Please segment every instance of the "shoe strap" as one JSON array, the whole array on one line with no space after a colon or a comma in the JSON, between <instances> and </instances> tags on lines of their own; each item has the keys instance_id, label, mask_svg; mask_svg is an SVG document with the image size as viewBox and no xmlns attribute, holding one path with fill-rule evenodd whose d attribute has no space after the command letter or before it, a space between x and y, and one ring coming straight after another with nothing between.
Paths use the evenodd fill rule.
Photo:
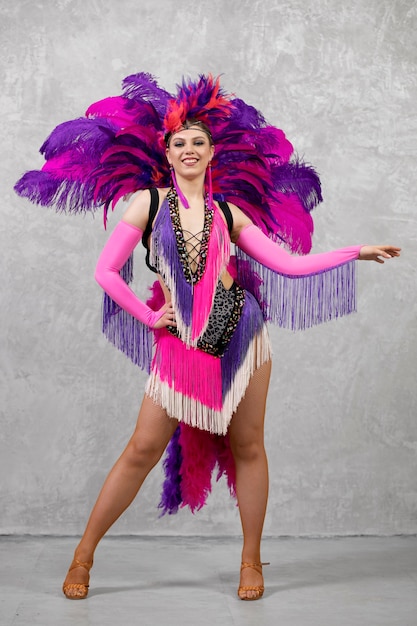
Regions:
<instances>
[{"instance_id":1,"label":"shoe strap","mask_svg":"<svg viewBox=\"0 0 417 626\"><path fill-rule=\"evenodd\" d=\"M242 562L241 565L241 570L248 568L255 569L253 570L258 571L257 568L260 568L262 571L262 566L266 565L270 565L270 563L268 562L257 562L259 563Z\"/></svg>"},{"instance_id":2,"label":"shoe strap","mask_svg":"<svg viewBox=\"0 0 417 626\"><path fill-rule=\"evenodd\" d=\"M69 571L70 571L78 567L82 567L87 570L88 573L93 565L93 561L87 562L83 562L75 558L74 558L69 569Z\"/></svg>"}]
</instances>

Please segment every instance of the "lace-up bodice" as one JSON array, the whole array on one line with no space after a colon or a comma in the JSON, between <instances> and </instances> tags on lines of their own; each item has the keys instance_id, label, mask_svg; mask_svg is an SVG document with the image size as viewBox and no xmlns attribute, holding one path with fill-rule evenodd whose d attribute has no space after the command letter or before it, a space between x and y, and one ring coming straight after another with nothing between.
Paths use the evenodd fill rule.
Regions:
<instances>
[{"instance_id":1,"label":"lace-up bodice","mask_svg":"<svg viewBox=\"0 0 417 626\"><path fill-rule=\"evenodd\" d=\"M198 282L204 273L207 257L207 253L213 219L213 212L205 201L204 216L204 225L202 230L195 234L182 228L179 212L177 194L171 190L167 195L168 202L171 220L176 239L179 256L187 282L194 284Z\"/></svg>"},{"instance_id":2,"label":"lace-up bodice","mask_svg":"<svg viewBox=\"0 0 417 626\"><path fill-rule=\"evenodd\" d=\"M202 241L204 230L199 231L198 233L194 234L189 231L185 229L182 229L183 237L185 245L188 255L188 265L191 272L195 274L198 268L200 261L200 253Z\"/></svg>"}]
</instances>

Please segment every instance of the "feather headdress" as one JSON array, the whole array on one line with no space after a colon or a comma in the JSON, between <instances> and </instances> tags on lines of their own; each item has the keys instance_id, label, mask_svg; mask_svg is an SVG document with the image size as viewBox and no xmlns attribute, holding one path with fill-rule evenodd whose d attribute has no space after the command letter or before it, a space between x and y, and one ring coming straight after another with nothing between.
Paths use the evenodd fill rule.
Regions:
<instances>
[{"instance_id":1,"label":"feather headdress","mask_svg":"<svg viewBox=\"0 0 417 626\"><path fill-rule=\"evenodd\" d=\"M163 124L165 135L166 136L180 129L187 120L196 120L202 122L210 128L214 124L228 118L233 105L228 95L221 89L219 77L215 80L211 74L207 76L200 75L198 82L183 79L182 84L179 88L177 97L173 98L169 100Z\"/></svg>"},{"instance_id":2,"label":"feather headdress","mask_svg":"<svg viewBox=\"0 0 417 626\"><path fill-rule=\"evenodd\" d=\"M164 136L180 127L188 119L197 119L208 126L216 148L212 164L213 198L234 202L271 238L282 241L293 252L306 253L310 250L313 225L310 212L321 200L320 182L313 168L294 158L293 149L282 130L268 124L260 112L240 99L224 92L218 79L202 75L195 81L183 79L174 96L159 87L155 78L148 73L138 73L124 79L122 96L110 97L89 106L85 116L59 125L46 140L40 150L47 160L41 171L28 171L15 185L16 192L38 204L55 207L59 211L74 213L103 209L105 224L108 212L124 195L150 187L166 187L171 185L170 171L166 158Z\"/></svg>"}]
</instances>

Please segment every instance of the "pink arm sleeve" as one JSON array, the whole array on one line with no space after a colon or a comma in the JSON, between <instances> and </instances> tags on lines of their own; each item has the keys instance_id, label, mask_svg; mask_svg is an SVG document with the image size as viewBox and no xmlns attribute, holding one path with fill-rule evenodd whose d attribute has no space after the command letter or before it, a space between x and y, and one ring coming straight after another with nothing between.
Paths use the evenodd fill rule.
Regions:
<instances>
[{"instance_id":1,"label":"pink arm sleeve","mask_svg":"<svg viewBox=\"0 0 417 626\"><path fill-rule=\"evenodd\" d=\"M288 276L304 276L321 272L332 268L358 258L361 246L352 246L324 253L312 254L301 256L292 255L270 239L255 225L251 224L243 228L237 240L236 245L247 254L263 265L281 274Z\"/></svg>"},{"instance_id":2,"label":"pink arm sleeve","mask_svg":"<svg viewBox=\"0 0 417 626\"><path fill-rule=\"evenodd\" d=\"M162 309L155 312L137 297L120 275L120 271L141 239L143 234L142 230L126 222L120 221L108 240L98 260L95 273L95 279L107 294L122 308L141 322L152 328L164 313Z\"/></svg>"}]
</instances>

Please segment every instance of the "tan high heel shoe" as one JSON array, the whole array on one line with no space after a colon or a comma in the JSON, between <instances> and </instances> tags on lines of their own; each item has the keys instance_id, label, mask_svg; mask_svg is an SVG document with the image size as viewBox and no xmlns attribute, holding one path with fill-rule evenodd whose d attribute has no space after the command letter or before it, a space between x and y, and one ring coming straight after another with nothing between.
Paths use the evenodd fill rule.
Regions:
<instances>
[{"instance_id":1,"label":"tan high heel shoe","mask_svg":"<svg viewBox=\"0 0 417 626\"><path fill-rule=\"evenodd\" d=\"M264 585L260 585L256 586L239 586L238 591L238 595L241 600L248 601L258 600L263 597L264 591ZM241 565L241 571L246 568L250 568L253 569L262 575L262 566L271 564L269 563L251 563L243 562ZM251 591L255 592L254 597L242 597L241 592L246 592Z\"/></svg>"},{"instance_id":2,"label":"tan high heel shoe","mask_svg":"<svg viewBox=\"0 0 417 626\"><path fill-rule=\"evenodd\" d=\"M87 583L68 583L64 582L62 589L66 597L73 600L86 598L88 594L89 584ZM75 558L74 558L69 568L68 573L75 569L79 567L83 568L89 572L93 564L93 561L89 562L82 562Z\"/></svg>"}]
</instances>

